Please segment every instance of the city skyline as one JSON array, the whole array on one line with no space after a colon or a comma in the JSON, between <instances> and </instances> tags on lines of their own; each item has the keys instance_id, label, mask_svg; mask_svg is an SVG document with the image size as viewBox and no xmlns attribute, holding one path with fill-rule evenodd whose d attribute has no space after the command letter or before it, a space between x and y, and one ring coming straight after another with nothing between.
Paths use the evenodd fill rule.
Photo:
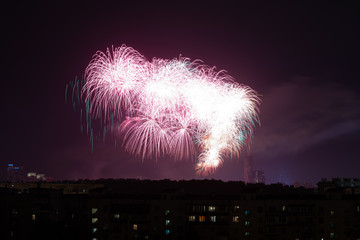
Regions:
<instances>
[{"instance_id":1,"label":"city skyline","mask_svg":"<svg viewBox=\"0 0 360 240\"><path fill-rule=\"evenodd\" d=\"M277 182L281 175L285 184L300 182L316 183L323 178L343 177L354 178L360 177L357 170L360 166L359 156L357 148L360 144L360 99L359 73L356 65L359 54L359 37L356 30L359 26L358 7L349 3L306 4L282 3L245 4L241 6L233 4L195 4L188 6L177 2L178 6L143 4L116 4L112 6L100 4L63 4L57 5L34 3L22 5L2 3L1 8L12 14L1 16L6 38L1 40L4 48L3 67L3 93L0 98L4 104L1 141L0 179L6 179L6 164L13 163L33 171L44 173L57 179L135 178L141 176L146 179L199 179L244 180L244 158L249 154L254 158L253 169L264 171L267 183ZM65 85L76 77L81 78L93 54L98 50L105 51L108 46L117 47L124 43L138 49L150 60L154 57L172 59L180 55L196 59L202 59L207 64L227 71L238 83L247 85L258 92L261 100L260 111L260 126L256 126L250 152L227 162L211 176L196 176L193 170L196 161L175 161L165 158L154 160L143 160L131 156L121 148L122 140L117 135L104 142L96 141L92 152L88 136L81 134L79 126L79 113L73 111L72 107L64 102ZM115 138L118 144L114 145Z\"/></svg>"}]
</instances>

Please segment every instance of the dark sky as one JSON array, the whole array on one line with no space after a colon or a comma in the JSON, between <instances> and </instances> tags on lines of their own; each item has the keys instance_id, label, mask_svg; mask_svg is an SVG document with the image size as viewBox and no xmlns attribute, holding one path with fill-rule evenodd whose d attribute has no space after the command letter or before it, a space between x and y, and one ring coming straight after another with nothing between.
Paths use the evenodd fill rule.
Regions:
<instances>
[{"instance_id":1,"label":"dark sky","mask_svg":"<svg viewBox=\"0 0 360 240\"><path fill-rule=\"evenodd\" d=\"M114 147L113 140L96 143L92 153L88 136L80 134L79 117L64 100L65 87L68 82L82 75L93 54L98 50L105 51L107 47L125 44L136 49L150 60L154 57L171 59L180 55L195 59L202 59L207 65L216 66L218 70L224 69L240 83L250 86L261 95L260 119L262 125L257 127L251 148L255 169L264 170L268 183L278 181L280 176L285 183L306 182L315 183L325 177L360 177L360 159L359 155L360 139L359 9L355 4L322 2L307 4L299 1L290 3L268 1L242 4L226 4L222 1L197 4L174 1L158 4L134 1L100 4L31 3L10 5L9 0L1 3L2 89L0 179L5 179L7 162L23 166L25 170L44 173L57 179L100 178L132 178L140 176L152 179L181 179L204 178L195 175L194 162L188 161L176 162L170 159L141 161L126 154L120 146ZM243 163L241 158L226 162L214 175L206 177L225 180L243 180Z\"/></svg>"}]
</instances>

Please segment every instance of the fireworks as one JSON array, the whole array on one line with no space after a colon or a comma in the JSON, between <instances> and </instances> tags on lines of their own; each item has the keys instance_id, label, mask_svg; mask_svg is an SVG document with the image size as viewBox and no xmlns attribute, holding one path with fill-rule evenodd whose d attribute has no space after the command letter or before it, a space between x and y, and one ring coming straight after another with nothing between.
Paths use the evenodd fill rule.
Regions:
<instances>
[{"instance_id":1,"label":"fireworks","mask_svg":"<svg viewBox=\"0 0 360 240\"><path fill-rule=\"evenodd\" d=\"M255 125L258 121L258 111L259 99L254 91L248 87L240 85L223 71L218 72L213 68L205 65L200 61L194 61L181 57L171 60L154 58L150 63L141 54L132 48L123 45L118 48L96 53L86 69L85 74L85 82L82 90L88 110L92 117L112 121L115 116L121 123L120 127L124 134L124 148L134 155L144 158L157 158L164 155L169 155L179 160L197 158L197 172L202 173L212 172L221 165L223 160L228 157L238 156L242 149L249 144Z\"/></svg>"}]
</instances>

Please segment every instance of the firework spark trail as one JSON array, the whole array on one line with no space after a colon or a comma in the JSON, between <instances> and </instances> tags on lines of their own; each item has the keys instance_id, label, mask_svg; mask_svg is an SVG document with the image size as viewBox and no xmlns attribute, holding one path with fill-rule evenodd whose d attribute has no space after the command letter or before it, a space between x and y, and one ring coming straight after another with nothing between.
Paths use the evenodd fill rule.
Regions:
<instances>
[{"instance_id":1,"label":"firework spark trail","mask_svg":"<svg viewBox=\"0 0 360 240\"><path fill-rule=\"evenodd\" d=\"M172 60L154 58L150 63L138 52L132 48L122 45L121 47L109 50L105 53L98 51L94 56L85 71L85 83L82 89L88 109L93 117L113 122L113 117L122 120L121 114L125 112L127 116L120 127L125 133L124 140L125 149L131 153L143 158L158 157L166 154L171 155L176 159L193 158L200 149L201 152L198 157L197 170L200 174L214 171L222 162L225 157L238 156L241 151L249 142L253 134L253 130L258 120L258 106L260 101L255 92L248 87L237 84L232 78L223 71L217 71L199 61L191 61L187 58L180 57Z\"/></svg>"}]
</instances>

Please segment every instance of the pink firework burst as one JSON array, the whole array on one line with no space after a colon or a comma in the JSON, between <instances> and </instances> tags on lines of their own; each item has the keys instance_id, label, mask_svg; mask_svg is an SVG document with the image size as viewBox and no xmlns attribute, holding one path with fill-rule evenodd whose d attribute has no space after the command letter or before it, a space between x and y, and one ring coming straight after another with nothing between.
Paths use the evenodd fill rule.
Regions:
<instances>
[{"instance_id":1,"label":"pink firework burst","mask_svg":"<svg viewBox=\"0 0 360 240\"><path fill-rule=\"evenodd\" d=\"M86 101L90 106L90 111L95 118L99 117L99 112L104 114L106 119L111 112L121 121L121 113L126 112L129 116L121 123L121 129L125 132L124 141L125 149L135 155L145 158L159 157L165 155L173 156L176 160L185 159L192 159L197 156L197 172L203 174L214 172L220 166L226 157L238 156L242 149L249 144L255 124L259 122L258 115L258 108L260 101L255 91L248 87L240 85L223 71L218 72L200 61L191 61L187 58L180 57L172 60L154 58L150 63L141 54L132 48L123 45L118 48L96 53L86 69L85 76L86 81L82 91L86 97Z\"/></svg>"}]
</instances>

